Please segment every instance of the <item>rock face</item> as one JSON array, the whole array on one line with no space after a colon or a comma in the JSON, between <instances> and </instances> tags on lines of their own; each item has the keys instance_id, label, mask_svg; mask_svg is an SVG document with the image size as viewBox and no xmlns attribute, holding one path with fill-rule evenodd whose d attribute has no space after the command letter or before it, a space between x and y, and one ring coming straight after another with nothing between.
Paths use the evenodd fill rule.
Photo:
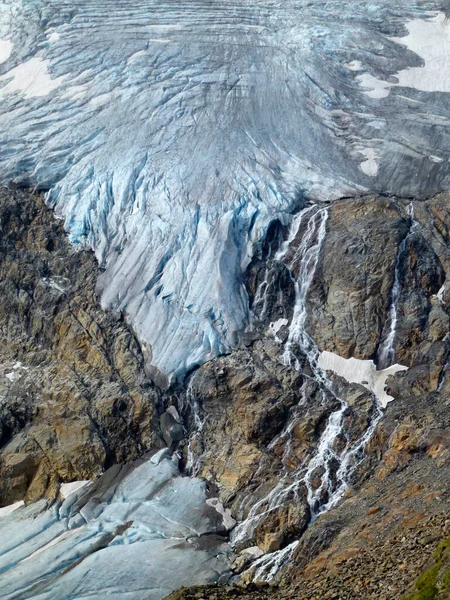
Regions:
<instances>
[{"instance_id":1,"label":"rock face","mask_svg":"<svg viewBox=\"0 0 450 600\"><path fill-rule=\"evenodd\" d=\"M323 256L308 298L308 330L320 348L329 350L347 358L352 357L366 359L375 357L380 341L380 334L389 309L394 278L394 268L399 246L409 230L409 225L401 206L389 199L368 197L360 200L341 201L335 204L330 212L327 235L324 243Z\"/></svg>"},{"instance_id":2,"label":"rock face","mask_svg":"<svg viewBox=\"0 0 450 600\"><path fill-rule=\"evenodd\" d=\"M44 496L51 498L57 495L59 482L94 478L111 464L137 457L150 448L163 446L153 419L161 397L145 375L143 356L138 342L120 317L101 310L95 288L99 270L92 253L75 251L66 239L62 226L44 204L43 199L24 192L1 189L0 194L0 468L0 505L4 506L23 498L28 502Z\"/></svg>"},{"instance_id":3,"label":"rock face","mask_svg":"<svg viewBox=\"0 0 450 600\"><path fill-rule=\"evenodd\" d=\"M247 283L255 316L253 335L243 339L248 347L204 365L191 377L185 406L196 414L189 452L196 471L219 486L219 495L239 522L230 536L237 549L254 544L272 553L253 562L236 562L245 570L241 581L272 580L278 570L277 586L256 592L254 597L291 598L403 598L446 530L450 499L448 494L450 442L448 353L449 311L446 283L449 271L448 225L450 216L447 193L423 202L374 197L336 201L329 209L325 235L316 268L305 297L308 342L291 334L300 296L294 282L303 272L293 258L308 228L302 225L291 241L291 250L280 252L280 243L290 234L282 227L273 226L270 239L248 269ZM313 347L360 360L373 360L383 368L382 349L391 338L390 359L409 368L388 379L387 392L395 399L377 417L375 399L365 387L328 373L325 387L317 376ZM346 406L330 452L337 457L329 461L329 482L335 487L343 457L352 443L365 437L367 444L357 452L338 506L321 515L311 525L311 497L326 505L330 491L323 489L324 465L308 473L308 467L319 453L328 425L343 401ZM212 598L253 597L245 588L204 590ZM297 265L294 279L279 258L286 255L289 264ZM187 590L175 597L183 599L203 590Z\"/></svg>"},{"instance_id":4,"label":"rock face","mask_svg":"<svg viewBox=\"0 0 450 600\"><path fill-rule=\"evenodd\" d=\"M392 299L396 262L398 267L399 295L397 301L397 324L394 343L396 361L409 367L433 363L429 368L440 369L448 351L444 338L449 329L445 282L449 267L450 250L447 225L449 216L449 194L441 194L426 202L410 202L371 197L358 200L350 199L335 203L332 208L321 262L308 297L308 330L320 347L343 356L377 360L377 353L390 328L389 309Z\"/></svg>"}]
</instances>

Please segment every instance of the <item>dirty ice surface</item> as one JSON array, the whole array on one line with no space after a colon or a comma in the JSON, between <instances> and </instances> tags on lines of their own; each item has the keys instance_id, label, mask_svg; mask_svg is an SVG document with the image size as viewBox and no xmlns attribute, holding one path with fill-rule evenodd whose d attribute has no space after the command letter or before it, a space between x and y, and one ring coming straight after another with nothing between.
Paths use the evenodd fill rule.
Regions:
<instances>
[{"instance_id":1,"label":"dirty ice surface","mask_svg":"<svg viewBox=\"0 0 450 600\"><path fill-rule=\"evenodd\" d=\"M113 467L92 485L73 486L72 493L65 487L66 498L49 507L44 500L25 507L22 502L0 510L0 563L2 600L72 600L102 600L109 596L122 600L159 600L178 587L228 579L230 548L219 534L225 532L221 515L206 503L205 483L197 479L180 476L176 462L164 450L152 458L134 466Z\"/></svg>"}]
</instances>

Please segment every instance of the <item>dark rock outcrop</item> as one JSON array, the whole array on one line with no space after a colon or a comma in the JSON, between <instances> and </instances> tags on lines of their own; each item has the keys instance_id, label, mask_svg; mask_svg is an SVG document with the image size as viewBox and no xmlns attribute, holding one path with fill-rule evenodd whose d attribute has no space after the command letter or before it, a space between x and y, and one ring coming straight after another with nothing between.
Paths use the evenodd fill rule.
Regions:
<instances>
[{"instance_id":1,"label":"dark rock outcrop","mask_svg":"<svg viewBox=\"0 0 450 600\"><path fill-rule=\"evenodd\" d=\"M144 374L144 363L139 343L121 318L101 309L95 287L99 271L94 255L86 250L78 251L69 244L62 226L45 205L42 197L25 192L2 189L0 193L0 466L0 506L22 499L30 502L43 496L55 497L59 482L94 478L111 464L135 458L150 448L163 445L156 431L154 413L160 402L160 394Z\"/></svg>"}]
</instances>

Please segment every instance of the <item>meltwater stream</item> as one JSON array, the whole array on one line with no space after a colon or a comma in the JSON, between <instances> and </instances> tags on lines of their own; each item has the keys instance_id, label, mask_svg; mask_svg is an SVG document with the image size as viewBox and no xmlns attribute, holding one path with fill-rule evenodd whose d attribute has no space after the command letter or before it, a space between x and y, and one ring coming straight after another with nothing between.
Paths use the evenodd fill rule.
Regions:
<instances>
[{"instance_id":1,"label":"meltwater stream","mask_svg":"<svg viewBox=\"0 0 450 600\"><path fill-rule=\"evenodd\" d=\"M414 217L414 208L412 203L410 203L407 211L410 221L410 225L407 233L401 242L397 254L394 275L394 280L391 292L391 296L389 312L387 322L389 326L388 332L385 338L379 347L377 354L377 363L381 369L395 363L395 353L394 344L395 340L398 316L398 302L401 291L400 270L400 265L410 237L414 232L418 224Z\"/></svg>"},{"instance_id":2,"label":"meltwater stream","mask_svg":"<svg viewBox=\"0 0 450 600\"><path fill-rule=\"evenodd\" d=\"M240 522L232 533L232 544L237 545L251 539L258 524L271 512L283 505L290 498L299 496L302 487L306 487L311 523L322 513L327 511L337 503L348 488L351 476L364 457L364 450L382 416L382 410L378 400L374 398L370 422L361 437L355 441L347 441L343 450L337 451L334 447L336 440L344 433L343 426L344 416L348 408L348 404L333 392L333 385L322 368L318 366L319 350L304 328L307 317L306 298L315 273L326 234L326 226L329 208L313 204L299 213L293 218L285 241L275 256L275 260L283 261L290 271L295 285L295 305L288 336L281 358L283 363L297 370L302 369L297 356L299 352L305 356L311 368L314 378L320 385L324 406L331 399L339 406L329 416L314 455L307 464L300 464L294 472L288 473L284 466L285 455L282 459L283 468L280 481L268 494L253 505L244 520ZM270 581L275 575L280 566L289 559L298 542L294 542L284 549L259 559L252 564L255 571L254 578L263 581ZM280 435L272 441L269 447L273 447L281 440L286 442L285 453L289 451L289 442L292 430L299 421L308 403L305 393L307 381L302 386L302 397ZM313 484L313 479L317 479L317 472L321 473L319 486ZM268 286L265 280L261 285Z\"/></svg>"}]
</instances>

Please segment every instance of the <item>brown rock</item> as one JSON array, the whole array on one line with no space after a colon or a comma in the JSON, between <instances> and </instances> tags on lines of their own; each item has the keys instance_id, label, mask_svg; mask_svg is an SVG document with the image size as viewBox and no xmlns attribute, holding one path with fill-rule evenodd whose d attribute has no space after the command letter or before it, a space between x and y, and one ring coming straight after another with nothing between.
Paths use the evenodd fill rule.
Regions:
<instances>
[{"instance_id":1,"label":"brown rock","mask_svg":"<svg viewBox=\"0 0 450 600\"><path fill-rule=\"evenodd\" d=\"M69 244L62 227L41 199L25 192L1 190L0 198L0 394L3 398L0 419L0 506L25 498L29 502L43 496L56 497L58 482L94 478L110 463L134 458L153 446L161 445L153 419L153 406L159 403L159 395L144 375L144 361L138 342L123 321L102 310L95 289L99 269L92 253L75 251Z\"/></svg>"}]
</instances>

